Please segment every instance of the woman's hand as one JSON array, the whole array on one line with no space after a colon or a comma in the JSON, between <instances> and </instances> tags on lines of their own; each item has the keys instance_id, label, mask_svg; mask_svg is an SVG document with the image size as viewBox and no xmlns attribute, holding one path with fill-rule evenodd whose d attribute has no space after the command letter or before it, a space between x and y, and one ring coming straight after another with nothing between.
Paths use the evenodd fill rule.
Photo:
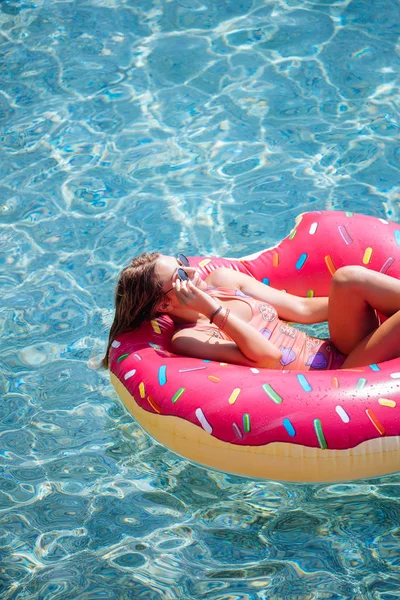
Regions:
<instances>
[{"instance_id":1,"label":"woman's hand","mask_svg":"<svg viewBox=\"0 0 400 600\"><path fill-rule=\"evenodd\" d=\"M201 313L209 318L218 306L218 303L208 294L204 292L193 284L191 280L182 281L178 279L172 284L177 298L182 307Z\"/></svg>"}]
</instances>

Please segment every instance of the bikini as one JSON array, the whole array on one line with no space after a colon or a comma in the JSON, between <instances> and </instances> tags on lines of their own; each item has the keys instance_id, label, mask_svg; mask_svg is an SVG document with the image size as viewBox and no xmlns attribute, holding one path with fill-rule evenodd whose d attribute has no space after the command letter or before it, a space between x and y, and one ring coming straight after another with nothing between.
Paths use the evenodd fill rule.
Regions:
<instances>
[{"instance_id":1,"label":"bikini","mask_svg":"<svg viewBox=\"0 0 400 600\"><path fill-rule=\"evenodd\" d=\"M207 293L214 297L224 300L240 300L246 302L251 309L252 317L248 323L260 332L282 352L281 364L283 369L304 371L313 370L327 370L340 368L346 357L337 350L329 339L321 339L313 337L298 329L292 327L286 322L279 319L276 309L270 304L253 298L240 291L226 288L208 288ZM191 328L208 333L213 337L226 340L233 341L231 337L213 325L200 324L184 326L183 328Z\"/></svg>"}]
</instances>

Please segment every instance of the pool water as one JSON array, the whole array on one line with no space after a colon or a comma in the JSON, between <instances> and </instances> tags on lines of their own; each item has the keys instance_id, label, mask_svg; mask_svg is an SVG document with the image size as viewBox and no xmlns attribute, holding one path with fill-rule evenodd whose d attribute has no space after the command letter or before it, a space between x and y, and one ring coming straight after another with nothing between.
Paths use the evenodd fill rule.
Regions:
<instances>
[{"instance_id":1,"label":"pool water","mask_svg":"<svg viewBox=\"0 0 400 600\"><path fill-rule=\"evenodd\" d=\"M398 475L344 484L312 485L248 480L196 467L153 442L133 421L110 386L107 372L95 368L104 349L112 313L113 289L117 272L134 255L153 248L165 253L245 255L276 243L289 232L298 213L308 210L333 209L349 210L400 221L399 10L398 0L75 0L4 0L0 5L1 67L0 102L1 305L0 500L0 595L2 599L79 600L99 599L230 600L322 599L389 600L400 598L400 480Z\"/></svg>"}]
</instances>

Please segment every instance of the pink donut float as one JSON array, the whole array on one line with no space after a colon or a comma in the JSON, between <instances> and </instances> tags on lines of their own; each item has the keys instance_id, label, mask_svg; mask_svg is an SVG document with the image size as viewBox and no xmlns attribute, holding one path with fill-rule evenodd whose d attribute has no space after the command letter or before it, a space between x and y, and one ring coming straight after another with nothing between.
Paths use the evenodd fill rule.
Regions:
<instances>
[{"instance_id":1,"label":"pink donut float","mask_svg":"<svg viewBox=\"0 0 400 600\"><path fill-rule=\"evenodd\" d=\"M173 330L172 320L164 316L145 324L139 329L119 336L113 343L110 354L111 380L124 404L138 422L155 440L181 455L199 464L226 472L252 477L289 481L343 481L392 473L400 469L400 359L349 370L329 370L295 371L258 369L180 356L170 353L169 346ZM346 265L364 265L371 269L400 278L400 226L379 218L338 211L307 212L297 217L295 227L286 238L277 245L254 255L239 259L196 257L191 259L204 277L212 270L223 266L242 271L278 289L302 296L322 296L328 294L331 277L337 268Z\"/></svg>"}]
</instances>

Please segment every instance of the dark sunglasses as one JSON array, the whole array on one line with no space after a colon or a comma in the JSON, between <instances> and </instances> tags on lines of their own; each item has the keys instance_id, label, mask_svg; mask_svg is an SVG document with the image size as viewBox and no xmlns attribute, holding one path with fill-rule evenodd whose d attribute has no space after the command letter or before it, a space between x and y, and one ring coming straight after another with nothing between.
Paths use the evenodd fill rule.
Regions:
<instances>
[{"instance_id":1,"label":"dark sunglasses","mask_svg":"<svg viewBox=\"0 0 400 600\"><path fill-rule=\"evenodd\" d=\"M177 257L178 262L183 266L189 267L190 265L188 258L184 255L180 253ZM183 268L178 268L177 273L178 276L181 281L186 281L190 278L186 272ZM172 287L167 291L164 293L167 294L174 288Z\"/></svg>"}]
</instances>

